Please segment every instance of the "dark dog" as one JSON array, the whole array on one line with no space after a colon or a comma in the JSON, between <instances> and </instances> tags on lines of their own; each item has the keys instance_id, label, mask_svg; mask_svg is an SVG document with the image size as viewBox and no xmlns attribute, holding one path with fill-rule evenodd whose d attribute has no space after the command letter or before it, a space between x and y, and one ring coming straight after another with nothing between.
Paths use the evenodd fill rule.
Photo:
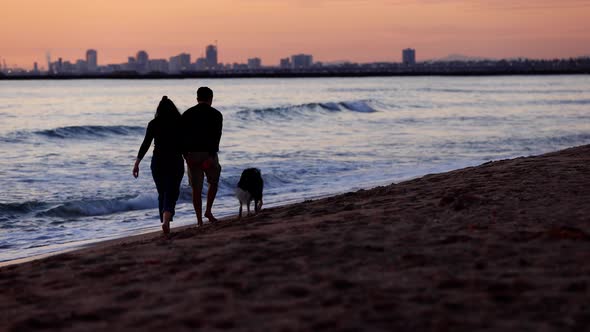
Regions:
<instances>
[{"instance_id":1,"label":"dark dog","mask_svg":"<svg viewBox=\"0 0 590 332\"><path fill-rule=\"evenodd\" d=\"M264 183L259 169L255 168L247 168L242 173L236 189L236 196L240 203L239 214L238 219L240 219L242 215L242 208L243 204L247 204L247 215L250 216L250 204L253 199L255 203L254 208L256 214L261 210L263 203L262 199L263 197L263 189Z\"/></svg>"}]
</instances>

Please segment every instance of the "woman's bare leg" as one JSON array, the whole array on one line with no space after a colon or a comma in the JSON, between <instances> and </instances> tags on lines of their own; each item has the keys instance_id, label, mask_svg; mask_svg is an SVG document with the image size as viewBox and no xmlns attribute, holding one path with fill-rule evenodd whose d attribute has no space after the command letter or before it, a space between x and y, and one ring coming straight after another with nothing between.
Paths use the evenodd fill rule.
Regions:
<instances>
[{"instance_id":1,"label":"woman's bare leg","mask_svg":"<svg viewBox=\"0 0 590 332\"><path fill-rule=\"evenodd\" d=\"M172 213L169 211L164 211L163 215L163 219L162 228L165 235L166 233L166 235L170 233L170 221L172 217Z\"/></svg>"}]
</instances>

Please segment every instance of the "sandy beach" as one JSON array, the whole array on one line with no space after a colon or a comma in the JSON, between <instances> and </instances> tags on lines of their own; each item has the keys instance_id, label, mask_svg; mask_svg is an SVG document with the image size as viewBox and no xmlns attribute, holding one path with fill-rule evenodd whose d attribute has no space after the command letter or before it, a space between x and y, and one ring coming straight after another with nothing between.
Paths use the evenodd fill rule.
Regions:
<instances>
[{"instance_id":1,"label":"sandy beach","mask_svg":"<svg viewBox=\"0 0 590 332\"><path fill-rule=\"evenodd\" d=\"M273 331L578 331L590 329L590 145L537 156L499 161L441 174L428 175L410 181L262 211L258 216L240 220L226 219L217 224L173 230L169 239L158 233L123 239L34 261L0 268L0 331L58 330L63 331L192 331L196 330Z\"/></svg>"}]
</instances>

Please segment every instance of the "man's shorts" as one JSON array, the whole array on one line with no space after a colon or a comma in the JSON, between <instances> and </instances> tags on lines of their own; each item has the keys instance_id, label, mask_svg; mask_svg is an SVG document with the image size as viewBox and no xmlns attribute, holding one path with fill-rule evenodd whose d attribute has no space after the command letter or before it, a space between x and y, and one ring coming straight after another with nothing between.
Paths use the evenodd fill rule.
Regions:
<instances>
[{"instance_id":1,"label":"man's shorts","mask_svg":"<svg viewBox=\"0 0 590 332\"><path fill-rule=\"evenodd\" d=\"M219 182L221 170L217 154L212 155L207 152L188 152L186 158L188 169L189 184L194 188L202 188L204 177L206 175L208 184L216 184Z\"/></svg>"}]
</instances>

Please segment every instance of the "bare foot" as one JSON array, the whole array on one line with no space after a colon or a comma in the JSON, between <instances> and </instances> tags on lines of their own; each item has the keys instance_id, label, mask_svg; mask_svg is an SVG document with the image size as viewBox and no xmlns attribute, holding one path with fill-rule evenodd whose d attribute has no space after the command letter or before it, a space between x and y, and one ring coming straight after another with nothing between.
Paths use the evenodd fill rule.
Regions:
<instances>
[{"instance_id":1,"label":"bare foot","mask_svg":"<svg viewBox=\"0 0 590 332\"><path fill-rule=\"evenodd\" d=\"M203 224L202 220L198 220L197 225L198 227L202 227L203 225Z\"/></svg>"},{"instance_id":2,"label":"bare foot","mask_svg":"<svg viewBox=\"0 0 590 332\"><path fill-rule=\"evenodd\" d=\"M208 218L209 222L214 223L218 221L212 214L211 212L207 212L203 215L207 218Z\"/></svg>"}]
</instances>

